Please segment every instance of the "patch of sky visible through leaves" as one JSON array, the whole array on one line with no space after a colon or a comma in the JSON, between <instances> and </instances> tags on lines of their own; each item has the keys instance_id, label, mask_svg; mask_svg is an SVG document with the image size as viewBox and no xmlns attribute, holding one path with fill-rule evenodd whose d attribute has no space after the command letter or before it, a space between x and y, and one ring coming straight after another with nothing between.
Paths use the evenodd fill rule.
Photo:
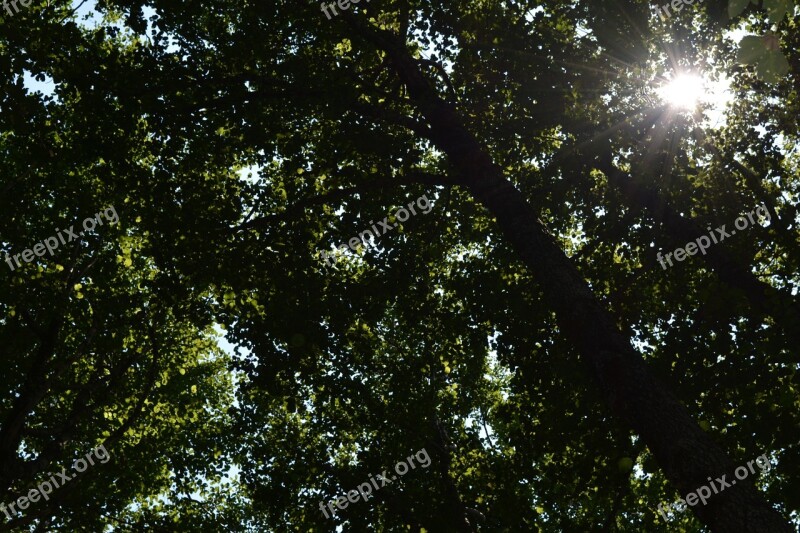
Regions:
<instances>
[{"instance_id":1,"label":"patch of sky visible through leaves","mask_svg":"<svg viewBox=\"0 0 800 533\"><path fill-rule=\"evenodd\" d=\"M88 29L96 28L104 23L118 28L121 32L126 31L122 24L104 21L96 9L96 0L72 0L72 8L74 11L72 17L79 26ZM57 99L55 92L56 87L52 78L44 74L34 75L26 70L23 79L23 84L30 92L38 92L49 98ZM154 9L144 6L142 12L146 20L149 20L155 13ZM149 25L148 30L153 29Z\"/></svg>"}]
</instances>

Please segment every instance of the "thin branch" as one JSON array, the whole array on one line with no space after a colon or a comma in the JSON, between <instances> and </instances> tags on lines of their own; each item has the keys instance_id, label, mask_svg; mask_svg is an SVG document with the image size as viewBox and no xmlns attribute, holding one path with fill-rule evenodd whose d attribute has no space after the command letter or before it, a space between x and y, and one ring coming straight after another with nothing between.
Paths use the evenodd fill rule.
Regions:
<instances>
[{"instance_id":1,"label":"thin branch","mask_svg":"<svg viewBox=\"0 0 800 533\"><path fill-rule=\"evenodd\" d=\"M723 161L730 163L745 179L748 185L760 200L766 204L772 214L776 219L776 224L787 231L789 224L778 214L774 200L768 193L761 183L761 177L753 171L735 159L733 155L729 157L725 157L721 151L710 139L706 139L705 146L709 148L716 157ZM793 222L798 210L794 207L794 214L790 218Z\"/></svg>"},{"instance_id":2,"label":"thin branch","mask_svg":"<svg viewBox=\"0 0 800 533\"><path fill-rule=\"evenodd\" d=\"M322 195L305 198L290 206L280 213L254 219L249 222L241 224L233 229L239 231L246 229L262 229L276 222L288 219L301 213L307 208L325 204L350 197L354 194L370 191L390 188L402 185L424 184L431 185L441 185L450 186L460 184L460 180L452 177L419 171L405 174L399 177L372 180L356 186L338 189Z\"/></svg>"},{"instance_id":3,"label":"thin branch","mask_svg":"<svg viewBox=\"0 0 800 533\"><path fill-rule=\"evenodd\" d=\"M450 78L445 68L440 63L430 59L424 58L417 60L421 63L434 67L435 70L439 71L440 74L445 84L452 94L455 101L458 97Z\"/></svg>"},{"instance_id":4,"label":"thin branch","mask_svg":"<svg viewBox=\"0 0 800 533\"><path fill-rule=\"evenodd\" d=\"M426 124L419 122L412 118L392 110L385 107L380 107L362 102L356 102L351 107L363 116L376 120L401 126L406 128L412 131L421 137L426 139L430 139L430 129Z\"/></svg>"}]
</instances>

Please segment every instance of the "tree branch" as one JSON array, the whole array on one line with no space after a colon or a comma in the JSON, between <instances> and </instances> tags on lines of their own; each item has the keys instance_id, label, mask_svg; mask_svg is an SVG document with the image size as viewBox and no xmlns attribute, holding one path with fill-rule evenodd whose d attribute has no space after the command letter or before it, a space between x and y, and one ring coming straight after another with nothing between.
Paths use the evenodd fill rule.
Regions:
<instances>
[{"instance_id":1,"label":"tree branch","mask_svg":"<svg viewBox=\"0 0 800 533\"><path fill-rule=\"evenodd\" d=\"M318 196L308 197L288 207L280 213L254 219L240 225L233 229L237 231L248 229L262 229L274 223L286 220L301 213L308 208L347 198L357 193L385 189L403 185L423 184L430 185L443 185L448 186L457 185L462 182L457 178L420 171L405 174L404 176L394 178L376 179L356 186L339 189Z\"/></svg>"}]
</instances>

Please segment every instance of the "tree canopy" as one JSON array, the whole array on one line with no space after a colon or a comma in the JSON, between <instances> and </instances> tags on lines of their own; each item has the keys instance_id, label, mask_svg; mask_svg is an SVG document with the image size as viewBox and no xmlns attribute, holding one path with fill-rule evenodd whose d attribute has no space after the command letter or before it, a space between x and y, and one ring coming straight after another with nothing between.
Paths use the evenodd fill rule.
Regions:
<instances>
[{"instance_id":1,"label":"tree canopy","mask_svg":"<svg viewBox=\"0 0 800 533\"><path fill-rule=\"evenodd\" d=\"M0 394L0 503L11 504L98 446L108 449L109 462L94 464L43 500L0 514L2 531L660 531L789 532L800 526L800 229L800 51L800 5L790 0L675 0L668 11L643 0L342 0L335 4L292 0L97 0L93 2L4 3L0 13L0 207L0 345L5 377ZM373 486L369 499L324 507L423 449L431 462ZM675 508L672 503L707 485L715 487L707 502ZM82 233L41 254L35 246L71 227ZM119 220L89 229L81 223L112 206Z\"/></svg>"}]
</instances>

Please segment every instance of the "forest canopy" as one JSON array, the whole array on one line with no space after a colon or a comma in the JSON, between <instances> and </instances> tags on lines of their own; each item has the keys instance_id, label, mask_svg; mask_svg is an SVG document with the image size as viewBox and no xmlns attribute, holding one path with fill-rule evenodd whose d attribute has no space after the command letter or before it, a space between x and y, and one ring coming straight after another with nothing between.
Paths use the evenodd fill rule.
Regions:
<instances>
[{"instance_id":1,"label":"forest canopy","mask_svg":"<svg viewBox=\"0 0 800 533\"><path fill-rule=\"evenodd\" d=\"M5 378L0 388L0 531L649 531L790 532L800 527L800 212L800 5L794 0L607 0L324 0L94 0L4 0L0 9L0 339Z\"/></svg>"}]
</instances>

